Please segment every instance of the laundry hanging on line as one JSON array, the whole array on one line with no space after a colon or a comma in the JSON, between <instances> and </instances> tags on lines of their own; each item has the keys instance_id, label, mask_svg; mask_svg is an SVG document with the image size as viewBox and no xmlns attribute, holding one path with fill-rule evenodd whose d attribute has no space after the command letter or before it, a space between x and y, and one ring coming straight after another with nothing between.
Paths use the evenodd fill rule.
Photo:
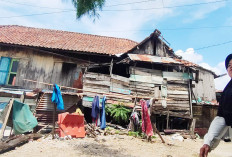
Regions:
<instances>
[{"instance_id":1,"label":"laundry hanging on line","mask_svg":"<svg viewBox=\"0 0 232 157\"><path fill-rule=\"evenodd\" d=\"M99 96L95 96L92 103L92 110L91 114L92 118L92 122L96 124L96 126L100 126L101 129L104 129L106 126L105 108L105 103L106 99L105 95L102 99L102 112L100 109L100 100Z\"/></svg>"},{"instance_id":2,"label":"laundry hanging on line","mask_svg":"<svg viewBox=\"0 0 232 157\"><path fill-rule=\"evenodd\" d=\"M140 100L140 102L142 109L142 131L148 136L153 136L153 130L151 122L150 117L148 110L147 105L145 100Z\"/></svg>"},{"instance_id":3,"label":"laundry hanging on line","mask_svg":"<svg viewBox=\"0 0 232 157\"><path fill-rule=\"evenodd\" d=\"M101 119L101 123L100 127L101 129L105 129L106 127L106 121L105 110L105 106L106 96L104 96L102 100L102 106Z\"/></svg>"},{"instance_id":4,"label":"laundry hanging on line","mask_svg":"<svg viewBox=\"0 0 232 157\"><path fill-rule=\"evenodd\" d=\"M94 124L95 122L97 127L98 125L98 119L100 112L100 108L99 104L100 100L99 101L99 96L95 96L93 101L92 104L92 113L91 111L92 121ZM99 124L100 126L100 123Z\"/></svg>"},{"instance_id":5,"label":"laundry hanging on line","mask_svg":"<svg viewBox=\"0 0 232 157\"><path fill-rule=\"evenodd\" d=\"M64 110L64 105L62 95L59 87L56 83L53 87L53 91L52 98L51 97L52 102L56 103L58 111L59 110Z\"/></svg>"}]
</instances>

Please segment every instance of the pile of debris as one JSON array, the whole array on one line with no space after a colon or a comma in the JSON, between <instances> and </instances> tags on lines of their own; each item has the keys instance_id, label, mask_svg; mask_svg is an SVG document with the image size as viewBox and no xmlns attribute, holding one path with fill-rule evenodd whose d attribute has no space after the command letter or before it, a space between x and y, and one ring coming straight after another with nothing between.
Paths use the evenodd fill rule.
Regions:
<instances>
[{"instance_id":1,"label":"pile of debris","mask_svg":"<svg viewBox=\"0 0 232 157\"><path fill-rule=\"evenodd\" d=\"M99 135L112 135L117 134L124 135L128 135L128 130L118 125L113 124L109 123L107 123L107 126L105 130L102 130L94 124L93 123L89 123L85 125L86 135L89 137L95 138Z\"/></svg>"},{"instance_id":2,"label":"pile of debris","mask_svg":"<svg viewBox=\"0 0 232 157\"><path fill-rule=\"evenodd\" d=\"M196 139L197 137L198 136L194 134L188 130L184 130L170 129L165 129L164 131L165 135L169 135L173 134L173 136L171 137L175 138L179 139L177 138L182 139Z\"/></svg>"}]
</instances>

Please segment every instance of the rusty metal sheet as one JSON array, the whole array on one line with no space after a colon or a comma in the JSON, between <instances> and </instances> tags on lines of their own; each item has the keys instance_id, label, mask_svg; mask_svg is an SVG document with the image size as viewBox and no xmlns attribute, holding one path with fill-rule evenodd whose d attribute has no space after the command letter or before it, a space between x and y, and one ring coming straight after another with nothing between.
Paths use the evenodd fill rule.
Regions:
<instances>
[{"instance_id":1,"label":"rusty metal sheet","mask_svg":"<svg viewBox=\"0 0 232 157\"><path fill-rule=\"evenodd\" d=\"M151 55L141 54L128 54L129 58L134 61L139 61L148 62L155 63L170 64L179 64L183 65L184 64L179 61L172 59L174 58L164 57L160 57Z\"/></svg>"}]
</instances>

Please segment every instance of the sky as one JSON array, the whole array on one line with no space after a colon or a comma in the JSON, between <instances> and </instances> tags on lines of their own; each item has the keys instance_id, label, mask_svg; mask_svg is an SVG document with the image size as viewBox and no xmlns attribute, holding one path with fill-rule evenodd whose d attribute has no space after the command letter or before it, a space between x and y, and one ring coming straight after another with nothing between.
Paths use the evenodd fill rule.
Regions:
<instances>
[{"instance_id":1,"label":"sky","mask_svg":"<svg viewBox=\"0 0 232 157\"><path fill-rule=\"evenodd\" d=\"M17 25L60 30L83 33L115 37L124 38L139 42L146 38L156 29L160 30L162 36L177 55L181 55L185 59L198 64L203 67L213 71L218 75L226 73L224 62L226 56L232 52L232 0L144 0L107 0L102 11L98 11L99 17L94 19L88 16L84 16L80 19L76 19L76 12L71 0L20 0L0 0L0 25ZM222 91L230 79L227 74L226 76L215 79L215 88Z\"/></svg>"}]
</instances>

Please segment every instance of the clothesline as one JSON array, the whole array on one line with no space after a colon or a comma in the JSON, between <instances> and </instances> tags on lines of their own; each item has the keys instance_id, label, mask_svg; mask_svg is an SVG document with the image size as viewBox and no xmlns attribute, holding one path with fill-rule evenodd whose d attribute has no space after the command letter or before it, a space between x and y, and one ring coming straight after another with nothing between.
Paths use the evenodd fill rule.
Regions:
<instances>
[{"instance_id":1,"label":"clothesline","mask_svg":"<svg viewBox=\"0 0 232 157\"><path fill-rule=\"evenodd\" d=\"M125 97L124 99L129 97L132 98L148 99L152 99L152 98L154 99L153 97L141 96L128 95L124 94L115 93L99 92L92 91L86 90L81 89L77 88L70 87L58 85L61 89L63 88L67 89L71 89L79 91L92 93L101 94L104 96L105 94L105 96L118 98L121 97L121 98ZM55 85L53 84L42 82L36 81L27 79L22 79L25 81L36 83L42 84L50 86L51 86ZM155 98L156 101L157 100L168 100L170 99L159 98Z\"/></svg>"}]
</instances>

